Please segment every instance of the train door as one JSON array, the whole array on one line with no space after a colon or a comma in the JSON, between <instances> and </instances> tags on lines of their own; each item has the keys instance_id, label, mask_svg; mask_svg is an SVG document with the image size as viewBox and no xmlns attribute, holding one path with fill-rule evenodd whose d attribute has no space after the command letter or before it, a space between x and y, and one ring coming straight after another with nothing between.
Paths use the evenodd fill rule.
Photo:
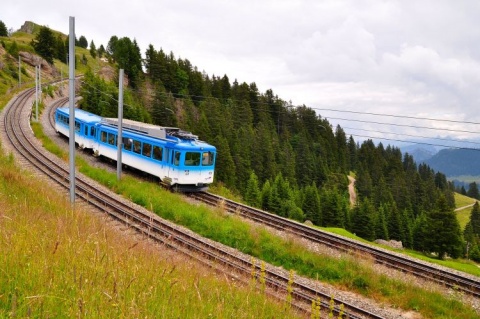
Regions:
<instances>
[{"instance_id":1,"label":"train door","mask_svg":"<svg viewBox=\"0 0 480 319\"><path fill-rule=\"evenodd\" d=\"M165 148L165 159L166 165L165 174L165 178L164 182L171 184L173 180L173 175L174 171L173 164L173 149L166 147Z\"/></svg>"}]
</instances>

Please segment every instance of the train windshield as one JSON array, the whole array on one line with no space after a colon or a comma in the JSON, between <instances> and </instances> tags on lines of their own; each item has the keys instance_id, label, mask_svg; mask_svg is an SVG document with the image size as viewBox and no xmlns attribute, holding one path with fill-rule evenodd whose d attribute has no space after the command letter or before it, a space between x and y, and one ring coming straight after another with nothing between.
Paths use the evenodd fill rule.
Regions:
<instances>
[{"instance_id":1,"label":"train windshield","mask_svg":"<svg viewBox=\"0 0 480 319\"><path fill-rule=\"evenodd\" d=\"M212 152L203 152L202 157L202 166L212 166L214 161L214 153Z\"/></svg>"},{"instance_id":2,"label":"train windshield","mask_svg":"<svg viewBox=\"0 0 480 319\"><path fill-rule=\"evenodd\" d=\"M200 164L200 159L201 153L195 152L186 152L185 159L185 166L199 166Z\"/></svg>"}]
</instances>

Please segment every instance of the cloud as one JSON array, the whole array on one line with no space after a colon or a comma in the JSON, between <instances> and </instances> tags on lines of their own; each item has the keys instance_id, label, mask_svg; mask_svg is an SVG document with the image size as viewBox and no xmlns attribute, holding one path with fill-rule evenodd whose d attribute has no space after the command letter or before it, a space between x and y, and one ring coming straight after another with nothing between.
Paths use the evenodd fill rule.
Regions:
<instances>
[{"instance_id":1,"label":"cloud","mask_svg":"<svg viewBox=\"0 0 480 319\"><path fill-rule=\"evenodd\" d=\"M409 1L393 0L378 1L374 0L294 0L236 1L226 0L196 1L190 0L160 1L98 1L86 0L79 2L48 0L42 2L25 0L2 3L2 12L8 12L3 21L10 27L18 28L26 20L31 20L68 33L68 16L76 16L76 35L84 35L98 46L107 44L111 35L126 36L136 39L143 52L149 44L188 59L201 70L217 75L227 74L231 81L256 82L262 93L270 88L284 100L313 107L430 117L480 122L479 104L480 96L480 2L465 0L454 1L442 0ZM362 124L331 120L334 125L338 123L345 127ZM338 114L322 111L322 115L333 117ZM418 134L425 135L438 133L418 130ZM446 124L431 122L430 126L441 126ZM400 129L392 126L384 129L395 131Z\"/></svg>"}]
</instances>

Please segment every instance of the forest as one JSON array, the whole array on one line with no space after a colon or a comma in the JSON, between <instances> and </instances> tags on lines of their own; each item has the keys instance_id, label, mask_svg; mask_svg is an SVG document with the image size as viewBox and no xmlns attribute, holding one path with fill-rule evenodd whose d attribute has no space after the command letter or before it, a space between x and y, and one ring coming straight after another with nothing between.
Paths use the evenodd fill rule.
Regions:
<instances>
[{"instance_id":1,"label":"forest","mask_svg":"<svg viewBox=\"0 0 480 319\"><path fill-rule=\"evenodd\" d=\"M480 261L480 214L477 203L472 211L472 218L463 233L455 215L454 186L443 173L434 171L425 163L417 164L409 153L403 154L397 147L367 140L358 143L339 126L334 127L319 113L305 105L295 106L276 95L271 88L261 93L255 83L232 81L227 75L217 76L202 72L187 59L176 58L173 52L167 53L149 44L143 59L136 41L125 37L112 36L106 48L102 46L97 50L94 43L90 41L90 52L93 58L104 56L119 69L124 69L129 82L124 101L124 117L165 126L175 126L191 131L202 139L217 147L216 172L216 184L223 185L240 196L249 204L279 215L303 222L309 221L318 226L344 228L367 240L381 239L402 241L403 246L427 253L433 253L441 259L447 256L454 258L466 256L468 247L470 258ZM85 74L80 94L83 98L81 108L103 116L114 117L117 113L118 83L106 81L90 71ZM47 45L52 47L50 51L42 48L47 27L43 27L33 44L40 56L46 51L54 58L63 54L58 52L64 39L52 37ZM351 206L348 191L348 174L356 179L357 202ZM87 40L82 36L82 42L86 49Z\"/></svg>"}]
</instances>

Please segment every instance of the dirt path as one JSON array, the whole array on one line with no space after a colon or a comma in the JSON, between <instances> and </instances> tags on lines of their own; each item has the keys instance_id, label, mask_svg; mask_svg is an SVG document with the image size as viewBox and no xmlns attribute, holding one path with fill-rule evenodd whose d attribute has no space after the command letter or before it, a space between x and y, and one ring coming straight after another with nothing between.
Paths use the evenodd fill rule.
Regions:
<instances>
[{"instance_id":1,"label":"dirt path","mask_svg":"<svg viewBox=\"0 0 480 319\"><path fill-rule=\"evenodd\" d=\"M351 207L355 206L356 202L355 184L355 178L351 177L353 176L348 176L349 183L348 188L350 197L349 195L349 198Z\"/></svg>"},{"instance_id":2,"label":"dirt path","mask_svg":"<svg viewBox=\"0 0 480 319\"><path fill-rule=\"evenodd\" d=\"M453 211L458 211L471 207L473 207L475 203L473 203L471 204L457 208Z\"/></svg>"}]
</instances>

